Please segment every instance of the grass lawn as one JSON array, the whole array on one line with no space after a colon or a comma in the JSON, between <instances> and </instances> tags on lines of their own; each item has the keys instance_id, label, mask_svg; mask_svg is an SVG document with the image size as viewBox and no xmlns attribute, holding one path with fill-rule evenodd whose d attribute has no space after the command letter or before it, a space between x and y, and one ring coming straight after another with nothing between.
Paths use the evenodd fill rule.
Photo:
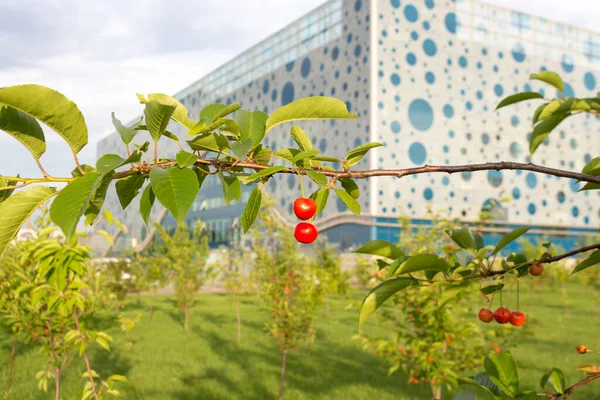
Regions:
<instances>
[{"instance_id":1,"label":"grass lawn","mask_svg":"<svg viewBox=\"0 0 600 400\"><path fill-rule=\"evenodd\" d=\"M185 335L182 328L182 318L172 296L159 297L151 324L146 323L147 296L130 297L125 313L144 312L144 318L131 334L135 342L129 353L125 349L124 336L119 329L115 313L106 311L97 314L88 324L95 329L107 331L115 340L112 351L94 350L90 353L92 367L106 377L114 373L126 375L129 382L121 385L122 398L131 399L277 399L281 356L273 339L264 333L266 317L259 299L251 298L245 301L242 308L242 346L236 344L235 306L232 298L225 295L200 295L191 317L190 331ZM317 339L310 355L303 347L290 355L286 380L286 399L430 399L429 387L425 385L408 385L406 376L399 373L387 377L388 363L362 350L358 341L351 339L357 328L357 310L345 309L350 299L339 298L332 300L329 317L320 310L317 325ZM568 289L570 307L567 318L559 289L550 289L534 295L526 290L521 297L522 309L530 315L521 340L512 351L521 369L522 387L538 389L540 377L553 366L560 367L566 373L568 385L583 377L575 368L580 365L600 363L600 357L578 355L574 350L577 345L585 344L592 348L600 347L598 313L585 289L571 282ZM44 366L43 355L37 353L33 347L20 344L16 360L13 387L11 398L20 400L54 398L53 393L43 393L37 389L33 375ZM80 376L86 368L79 359L65 374L62 387L63 399L79 399L84 381ZM6 331L0 331L0 359L4 360L0 369L0 387L3 391L7 376L11 339ZM572 399L600 399L600 380L579 390ZM374 318L368 329L381 330ZM358 300L363 293L358 291L351 295Z\"/></svg>"}]
</instances>

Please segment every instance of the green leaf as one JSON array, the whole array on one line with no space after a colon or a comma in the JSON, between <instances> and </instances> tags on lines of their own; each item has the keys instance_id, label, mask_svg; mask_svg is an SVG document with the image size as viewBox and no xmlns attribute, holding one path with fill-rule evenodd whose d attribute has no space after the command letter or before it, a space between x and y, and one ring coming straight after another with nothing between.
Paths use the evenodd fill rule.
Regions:
<instances>
[{"instance_id":1,"label":"green leaf","mask_svg":"<svg viewBox=\"0 0 600 400\"><path fill-rule=\"evenodd\" d=\"M566 384L563 372L559 368L554 368L542 377L540 384L542 390L546 390L546 385L550 382L557 393L563 394L566 388Z\"/></svg>"},{"instance_id":2,"label":"green leaf","mask_svg":"<svg viewBox=\"0 0 600 400\"><path fill-rule=\"evenodd\" d=\"M198 193L199 189L198 180L195 173L190 169L170 168L166 170L161 168L153 167L150 173L150 180L154 194L161 204L170 211L179 226L184 225L184 221L188 211L191 207Z\"/></svg>"},{"instance_id":3,"label":"green leaf","mask_svg":"<svg viewBox=\"0 0 600 400\"><path fill-rule=\"evenodd\" d=\"M111 235L106 231L101 229L97 229L96 232L97 233L99 234L109 243L111 247L114 247L114 241Z\"/></svg>"},{"instance_id":4,"label":"green leaf","mask_svg":"<svg viewBox=\"0 0 600 400\"><path fill-rule=\"evenodd\" d=\"M160 138L164 133L168 125L170 120L176 109L176 106L162 104L156 101L147 102L144 110L144 114L146 119L146 126L154 142L158 142Z\"/></svg>"},{"instance_id":5,"label":"green leaf","mask_svg":"<svg viewBox=\"0 0 600 400\"><path fill-rule=\"evenodd\" d=\"M101 183L103 176L97 172L89 172L84 177L76 178L63 189L60 192L50 207L50 215L53 222L61 228L68 241L72 238L76 230L78 223L88 206L93 194Z\"/></svg>"},{"instance_id":6,"label":"green leaf","mask_svg":"<svg viewBox=\"0 0 600 400\"><path fill-rule=\"evenodd\" d=\"M541 114L548 105L547 103L544 103L536 109L533 115L532 120L532 126L536 124L539 120L539 118Z\"/></svg>"},{"instance_id":7,"label":"green leaf","mask_svg":"<svg viewBox=\"0 0 600 400\"><path fill-rule=\"evenodd\" d=\"M268 165L270 161L270 158L272 153L271 149L267 147L262 148L264 147L262 145L258 145L255 149L253 153L253 159L256 163L264 165Z\"/></svg>"},{"instance_id":8,"label":"green leaf","mask_svg":"<svg viewBox=\"0 0 600 400\"><path fill-rule=\"evenodd\" d=\"M484 366L486 371L494 383L506 394L513 397L517 394L519 385L519 378L516 364L511 354L507 352L503 352L501 353L491 354L486 357L484 361Z\"/></svg>"},{"instance_id":9,"label":"green leaf","mask_svg":"<svg viewBox=\"0 0 600 400\"><path fill-rule=\"evenodd\" d=\"M108 351L110 351L110 346L108 342L103 338L99 337L96 337L96 342L102 347Z\"/></svg>"},{"instance_id":10,"label":"green leaf","mask_svg":"<svg viewBox=\"0 0 600 400\"><path fill-rule=\"evenodd\" d=\"M312 144L308 136L304 130L296 126L291 126L291 135L292 139L296 142L302 152L303 151L312 150Z\"/></svg>"},{"instance_id":11,"label":"green leaf","mask_svg":"<svg viewBox=\"0 0 600 400\"><path fill-rule=\"evenodd\" d=\"M139 174L135 174L123 179L116 181L116 190L118 198L123 210L125 210L133 200L139 193L139 191L143 186L146 179L146 176Z\"/></svg>"},{"instance_id":12,"label":"green leaf","mask_svg":"<svg viewBox=\"0 0 600 400\"><path fill-rule=\"evenodd\" d=\"M506 106L525 101L533 99L543 99L544 97L540 94L536 92L522 92L509 96L505 98L497 105L496 109L497 110Z\"/></svg>"},{"instance_id":13,"label":"green leaf","mask_svg":"<svg viewBox=\"0 0 600 400\"><path fill-rule=\"evenodd\" d=\"M0 190L0 204L6 200L14 193L15 189L7 189L3 190ZM16 181L7 181L2 177L0 175L0 188L4 188L8 186L14 186L18 184L20 182ZM21 175L17 175L18 178Z\"/></svg>"},{"instance_id":14,"label":"green leaf","mask_svg":"<svg viewBox=\"0 0 600 400\"><path fill-rule=\"evenodd\" d=\"M241 186L240 181L237 177L233 176L226 176L220 171L218 175L222 183L223 196L226 204L228 204L232 201L239 201L241 198Z\"/></svg>"},{"instance_id":15,"label":"green leaf","mask_svg":"<svg viewBox=\"0 0 600 400\"><path fill-rule=\"evenodd\" d=\"M595 176L600 176L600 157L597 157L593 159L583 168L582 173Z\"/></svg>"},{"instance_id":16,"label":"green leaf","mask_svg":"<svg viewBox=\"0 0 600 400\"><path fill-rule=\"evenodd\" d=\"M220 118L213 122L207 119L203 119L194 126L186 135L191 136L213 132L217 130L222 131L229 132L238 137L239 131L239 127L236 121L230 119L224 118Z\"/></svg>"},{"instance_id":17,"label":"green leaf","mask_svg":"<svg viewBox=\"0 0 600 400\"><path fill-rule=\"evenodd\" d=\"M329 195L329 190L325 188L322 188L315 192L310 196L315 202L317 207L316 211L316 215L318 215L323 211L326 206Z\"/></svg>"},{"instance_id":18,"label":"green leaf","mask_svg":"<svg viewBox=\"0 0 600 400\"><path fill-rule=\"evenodd\" d=\"M113 172L103 175L102 180L97 188L92 195L88 206L84 214L86 217L86 224L92 226L96 218L99 214L101 210L106 198L107 192L113 179Z\"/></svg>"},{"instance_id":19,"label":"green leaf","mask_svg":"<svg viewBox=\"0 0 600 400\"><path fill-rule=\"evenodd\" d=\"M313 160L327 162L334 162L341 163L341 160L337 158L328 156L320 155L318 156L313 157Z\"/></svg>"},{"instance_id":20,"label":"green leaf","mask_svg":"<svg viewBox=\"0 0 600 400\"><path fill-rule=\"evenodd\" d=\"M176 135L171 132L167 130L166 129L163 133L163 137L164 136L178 143L179 143L179 139Z\"/></svg>"},{"instance_id":21,"label":"green leaf","mask_svg":"<svg viewBox=\"0 0 600 400\"><path fill-rule=\"evenodd\" d=\"M241 216L241 225L244 233L248 232L248 231L256 219L261 205L262 198L262 194L261 190L256 186L251 193L247 203Z\"/></svg>"},{"instance_id":22,"label":"green leaf","mask_svg":"<svg viewBox=\"0 0 600 400\"><path fill-rule=\"evenodd\" d=\"M240 109L242 105L235 103L229 105L223 104L210 104L202 109L199 115L200 119L205 118L215 121L228 115Z\"/></svg>"},{"instance_id":23,"label":"green leaf","mask_svg":"<svg viewBox=\"0 0 600 400\"><path fill-rule=\"evenodd\" d=\"M190 141L187 141L188 145L190 146L192 150L198 150L207 151L220 152L222 148L220 143L217 139L217 134L211 134L206 136L201 135L197 137Z\"/></svg>"},{"instance_id":24,"label":"green leaf","mask_svg":"<svg viewBox=\"0 0 600 400\"><path fill-rule=\"evenodd\" d=\"M478 250L477 245L476 247L475 239L471 231L467 225L464 225L460 231L456 231L452 232L448 231L446 232L455 243L460 247L469 251L474 252Z\"/></svg>"},{"instance_id":25,"label":"green leaf","mask_svg":"<svg viewBox=\"0 0 600 400\"><path fill-rule=\"evenodd\" d=\"M235 156L239 159L243 159L248 153L253 146L253 142L251 139L247 139L243 141L241 141L241 140L231 145L231 150Z\"/></svg>"},{"instance_id":26,"label":"green leaf","mask_svg":"<svg viewBox=\"0 0 600 400\"><path fill-rule=\"evenodd\" d=\"M590 182L583 186L579 191L596 190L600 189L600 184Z\"/></svg>"},{"instance_id":27,"label":"green leaf","mask_svg":"<svg viewBox=\"0 0 600 400\"><path fill-rule=\"evenodd\" d=\"M339 180L345 191L355 199L358 199L360 195L360 190L354 180L350 178L340 178Z\"/></svg>"},{"instance_id":28,"label":"green leaf","mask_svg":"<svg viewBox=\"0 0 600 400\"><path fill-rule=\"evenodd\" d=\"M103 175L115 170L116 169L125 165L141 161L142 154L139 150L135 150L128 159L124 159L116 154L106 154L101 157L97 162L96 166L96 170Z\"/></svg>"},{"instance_id":29,"label":"green leaf","mask_svg":"<svg viewBox=\"0 0 600 400\"><path fill-rule=\"evenodd\" d=\"M71 148L74 154L78 153L88 142L88 130L82 113L74 103L62 94L52 89L40 85L29 84L0 88L0 102L8 105L41 121L60 135L67 143Z\"/></svg>"},{"instance_id":30,"label":"green leaf","mask_svg":"<svg viewBox=\"0 0 600 400\"><path fill-rule=\"evenodd\" d=\"M291 163L293 162L293 158L300 152L299 150L290 148L283 148L273 153L273 156L284 159L285 160Z\"/></svg>"},{"instance_id":31,"label":"green leaf","mask_svg":"<svg viewBox=\"0 0 600 400\"><path fill-rule=\"evenodd\" d=\"M384 257L390 259L395 260L405 255L403 251L393 244L389 242L382 240L373 240L368 242L364 245L358 249L353 252L361 254L367 254Z\"/></svg>"},{"instance_id":32,"label":"green leaf","mask_svg":"<svg viewBox=\"0 0 600 400\"><path fill-rule=\"evenodd\" d=\"M562 93L564 89L564 84L562 79L557 73L549 71L543 71L545 72L535 73L530 75L530 80L538 80L549 84L554 87L560 92Z\"/></svg>"},{"instance_id":33,"label":"green leaf","mask_svg":"<svg viewBox=\"0 0 600 400\"><path fill-rule=\"evenodd\" d=\"M286 167L282 166L272 166L267 168L249 176L243 179L245 184L251 183L270 176L278 172L286 169Z\"/></svg>"},{"instance_id":34,"label":"green leaf","mask_svg":"<svg viewBox=\"0 0 600 400\"><path fill-rule=\"evenodd\" d=\"M19 141L28 149L35 159L39 159L46 150L46 146L45 137L42 129L36 119L10 106L0 103L0 130L4 131Z\"/></svg>"},{"instance_id":35,"label":"green leaf","mask_svg":"<svg viewBox=\"0 0 600 400\"><path fill-rule=\"evenodd\" d=\"M530 228L516 228L506 235L501 238L497 244L492 254L496 254L506 246L524 234L530 230Z\"/></svg>"},{"instance_id":36,"label":"green leaf","mask_svg":"<svg viewBox=\"0 0 600 400\"><path fill-rule=\"evenodd\" d=\"M42 186L34 186L27 190L18 192L0 204L0 255L3 253L7 246L16 235L21 227L34 211L49 198L55 195L55 189Z\"/></svg>"},{"instance_id":37,"label":"green leaf","mask_svg":"<svg viewBox=\"0 0 600 400\"><path fill-rule=\"evenodd\" d=\"M357 113L350 114L347 109L346 104L340 100L329 97L322 97L317 96L300 99L292 102L280 108L273 112L266 122L266 133L274 127L282 123L300 120L335 119L340 119L357 118Z\"/></svg>"},{"instance_id":38,"label":"green leaf","mask_svg":"<svg viewBox=\"0 0 600 400\"><path fill-rule=\"evenodd\" d=\"M309 177L311 179L316 183L319 185L324 187L328 185L328 180L327 176L313 170L305 170L306 173Z\"/></svg>"},{"instance_id":39,"label":"green leaf","mask_svg":"<svg viewBox=\"0 0 600 400\"><path fill-rule=\"evenodd\" d=\"M497 398L488 388L480 384L474 380L470 378L462 377L458 377L457 380L461 388L473 393L476 395L476 399L481 400L496 400Z\"/></svg>"},{"instance_id":40,"label":"green leaf","mask_svg":"<svg viewBox=\"0 0 600 400\"><path fill-rule=\"evenodd\" d=\"M243 140L251 139L255 147L256 146L261 143L265 135L266 127L266 122L268 118L267 114L259 110L251 112L240 110L236 113L235 119L240 129L240 139Z\"/></svg>"},{"instance_id":41,"label":"green leaf","mask_svg":"<svg viewBox=\"0 0 600 400\"><path fill-rule=\"evenodd\" d=\"M446 305L450 301L457 296L467 288L469 287L469 282L465 281L457 283L452 283L448 284L444 290L440 295L438 301L438 307L442 307Z\"/></svg>"},{"instance_id":42,"label":"green leaf","mask_svg":"<svg viewBox=\"0 0 600 400\"><path fill-rule=\"evenodd\" d=\"M567 114L559 114L548 118L539 123L535 126L530 139L530 155L534 154L536 150L544 141L555 128L567 118Z\"/></svg>"},{"instance_id":43,"label":"green leaf","mask_svg":"<svg viewBox=\"0 0 600 400\"><path fill-rule=\"evenodd\" d=\"M297 164L301 161L308 159L320 153L320 151L318 150L307 150L305 151L301 151L295 155L292 161L293 164Z\"/></svg>"},{"instance_id":44,"label":"green leaf","mask_svg":"<svg viewBox=\"0 0 600 400\"><path fill-rule=\"evenodd\" d=\"M346 156L346 163L348 166L352 166L360 162L365 155L367 154L370 149L379 147L384 145L380 143L372 142L374 143L367 143L359 146L348 152Z\"/></svg>"},{"instance_id":45,"label":"green leaf","mask_svg":"<svg viewBox=\"0 0 600 400\"><path fill-rule=\"evenodd\" d=\"M574 270L571 275L582 271L595 265L600 264L600 250L598 250L593 253L585 260L578 264L576 268Z\"/></svg>"},{"instance_id":46,"label":"green leaf","mask_svg":"<svg viewBox=\"0 0 600 400\"><path fill-rule=\"evenodd\" d=\"M111 115L113 125L119 134L123 142L127 145L129 145L136 135L138 131L135 129L142 123L142 118L138 121L129 126L124 126L119 119L117 119L114 112L112 112Z\"/></svg>"},{"instance_id":47,"label":"green leaf","mask_svg":"<svg viewBox=\"0 0 600 400\"><path fill-rule=\"evenodd\" d=\"M483 293L487 295L491 294L495 292L503 289L505 285L503 284L498 284L496 285L490 285L482 288L481 291Z\"/></svg>"},{"instance_id":48,"label":"green leaf","mask_svg":"<svg viewBox=\"0 0 600 400\"><path fill-rule=\"evenodd\" d=\"M364 299L360 310L359 323L359 327L391 296L399 291L411 286L415 286L417 283L414 279L405 277L395 277L383 282L371 290Z\"/></svg>"},{"instance_id":49,"label":"green leaf","mask_svg":"<svg viewBox=\"0 0 600 400\"><path fill-rule=\"evenodd\" d=\"M181 168L186 168L191 166L195 164L198 160L198 156L194 154L181 150L181 151L177 153L176 158L177 163L180 169Z\"/></svg>"},{"instance_id":50,"label":"green leaf","mask_svg":"<svg viewBox=\"0 0 600 400\"><path fill-rule=\"evenodd\" d=\"M141 104L146 104L151 101L155 101L166 106L176 107L170 118L174 120L189 129L190 129L196 125L196 121L192 120L188 117L189 113L186 107L180 102L176 99L172 97L165 94L159 93L153 93L148 95L148 100L143 95L137 94L138 98Z\"/></svg>"},{"instance_id":51,"label":"green leaf","mask_svg":"<svg viewBox=\"0 0 600 400\"><path fill-rule=\"evenodd\" d=\"M342 189L334 189L334 190L337 195L348 208L349 209L356 215L360 215L361 209L360 204L349 194L344 190Z\"/></svg>"},{"instance_id":52,"label":"green leaf","mask_svg":"<svg viewBox=\"0 0 600 400\"><path fill-rule=\"evenodd\" d=\"M155 201L155 196L151 184L148 184L145 189L140 200L140 213L145 224L148 225L148 219Z\"/></svg>"},{"instance_id":53,"label":"green leaf","mask_svg":"<svg viewBox=\"0 0 600 400\"><path fill-rule=\"evenodd\" d=\"M127 380L125 376L119 375L110 375L112 376L108 377L107 381L114 381L123 382L127 382Z\"/></svg>"},{"instance_id":54,"label":"green leaf","mask_svg":"<svg viewBox=\"0 0 600 400\"><path fill-rule=\"evenodd\" d=\"M421 254L409 258L401 264L395 272L395 275L399 275L403 274L428 270L434 270L440 272L445 272L451 267L444 259L432 254Z\"/></svg>"}]
</instances>

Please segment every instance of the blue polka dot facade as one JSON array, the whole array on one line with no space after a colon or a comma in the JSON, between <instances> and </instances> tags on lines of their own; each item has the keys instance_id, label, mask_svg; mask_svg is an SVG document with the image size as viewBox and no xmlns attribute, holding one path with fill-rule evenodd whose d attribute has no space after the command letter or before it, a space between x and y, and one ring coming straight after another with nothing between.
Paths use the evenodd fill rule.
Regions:
<instances>
[{"instance_id":1,"label":"blue polka dot facade","mask_svg":"<svg viewBox=\"0 0 600 400\"><path fill-rule=\"evenodd\" d=\"M497 161L531 162L578 171L600 152L600 119L582 116L568 120L529 158L528 140L535 103L523 103L495 112L499 99L525 89L555 96L555 91L541 83L528 81L529 73L554 69L565 77L565 96L594 97L600 88L600 36L518 13L519 18L511 18L511 11L470 0L331 0L308 15L280 31L176 95L195 117L208 102L239 103L246 109L270 112L294 100L309 96L335 96L346 103L350 111L359 113L356 120L301 122L315 148L340 159L354 146L375 140L385 145L370 152L354 169L405 168L428 164L451 165ZM504 223L519 225L574 227L591 231L600 224L600 191L581 193L577 183L518 171L484 171L452 175L435 174L401 179L359 180L361 210L366 221L394 223L401 213L416 219L426 219L428 210L449 209L450 216L473 222L492 199L511 198L501 206ZM384 227L345 227L343 217L351 214L332 194L321 219L326 221L328 237L344 246L355 245L373 238L390 239ZM221 196L217 180L211 187L207 178L190 216L227 225L241 214L247 187L240 203L228 207L223 204L203 212L201 205ZM269 181L269 191L278 199L277 206L282 215L292 221L291 203L300 193L298 178L279 174ZM531 39L540 27L554 34L583 41L557 50L548 42L546 51ZM118 216L132 226L131 235L140 238L141 226L135 204L122 215L114 191L106 203ZM287 124L270 131L265 144L275 149L295 146ZM99 154L121 152L118 135L112 135L99 143ZM290 48L282 48L281 37L297 37ZM310 179L303 180L306 191L311 193L318 188ZM509 33L510 40L498 41L493 38ZM186 133L176 129L175 133L182 136ZM168 149L175 155L177 146Z\"/></svg>"},{"instance_id":2,"label":"blue polka dot facade","mask_svg":"<svg viewBox=\"0 0 600 400\"><path fill-rule=\"evenodd\" d=\"M586 117L570 120L530 157L528 140L535 103L524 103L495 112L496 105L504 97L524 90L545 91L548 97L557 94L549 86L528 80L530 73L548 70L558 71L566 81L564 96L594 97L600 88L600 54L591 55L593 45L600 46L600 35L577 33L575 29L475 1L444 0L432 2L406 0L398 2L381 0L377 2L376 37L377 92L372 95L378 105L376 140L384 143L385 147L377 149L377 168L407 168L425 164L452 165L498 161L532 162L559 168L580 171L589 159L600 154L600 118ZM503 217L495 216L507 223L532 226L550 225L591 229L599 225L600 193L574 193L568 180L533 173L510 171L483 171L449 176L432 174L414 179L406 178L399 182L391 178L378 179L377 202L371 209L387 223L400 212L417 220L426 218L427 210L449 209L451 216L467 221L475 221L489 199L511 198L502 205ZM551 48L546 51L531 39L544 23L548 33L563 28L565 38L581 34L582 43L573 43L568 55ZM398 135L389 128L393 122L403 127ZM401 77L398 85L389 85L392 74ZM511 37L498 42L494 37ZM399 189L402 197L394 196ZM377 237L386 240L385 234Z\"/></svg>"}]
</instances>

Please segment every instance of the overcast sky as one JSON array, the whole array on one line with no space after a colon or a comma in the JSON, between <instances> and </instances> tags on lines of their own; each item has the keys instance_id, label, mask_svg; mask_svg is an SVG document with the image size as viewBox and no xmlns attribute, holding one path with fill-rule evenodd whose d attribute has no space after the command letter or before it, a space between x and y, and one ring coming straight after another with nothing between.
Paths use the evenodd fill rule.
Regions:
<instances>
[{"instance_id":1,"label":"overcast sky","mask_svg":"<svg viewBox=\"0 0 600 400\"><path fill-rule=\"evenodd\" d=\"M0 0L0 86L28 83L37 83L57 89L76 102L84 114L90 133L90 143L81 153L84 162L93 163L95 159L95 143L112 129L110 114L113 110L121 120L128 121L142 111L134 93L160 92L174 94L247 48L321 4L323 0L16 0ZM600 2L596 0L486 0L491 3L575 25L597 30L600 19ZM38 171L29 153L8 135L0 135L0 174L7 175L38 176ZM73 164L67 147L55 133L47 135L48 150L41 160L51 174L61 176L68 174Z\"/></svg>"}]
</instances>

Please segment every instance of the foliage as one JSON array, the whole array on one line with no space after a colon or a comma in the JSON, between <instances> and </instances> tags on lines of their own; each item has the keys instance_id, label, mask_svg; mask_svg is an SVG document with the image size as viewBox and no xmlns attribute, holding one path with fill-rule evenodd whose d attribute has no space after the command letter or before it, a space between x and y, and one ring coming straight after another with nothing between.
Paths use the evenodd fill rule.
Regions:
<instances>
[{"instance_id":1,"label":"foliage","mask_svg":"<svg viewBox=\"0 0 600 400\"><path fill-rule=\"evenodd\" d=\"M88 266L90 248L77 244L76 239L70 243L54 238L56 228L48 224L47 212L45 208L36 221L36 236L27 240L12 243L3 257L2 280L0 300L0 313L4 314L4 319L15 335L28 345L38 347L47 357L47 364L43 369L35 374L40 390L48 391L48 382L54 379L56 399L60 398L60 378L78 353L87 360L85 351L89 344L94 342L109 351L112 338L105 333L86 329L79 322L79 313L85 312L89 305L89 301L82 292L89 287L83 282L89 271ZM90 381L84 388L84 394L101 396L101 392L97 391ZM112 387L106 394L119 395L118 391Z\"/></svg>"},{"instance_id":2,"label":"foliage","mask_svg":"<svg viewBox=\"0 0 600 400\"><path fill-rule=\"evenodd\" d=\"M391 362L388 375L400 370L405 373L412 384L426 383L430 385L433 399L441 399L444 383L449 391L456 387L460 374L474 369L480 366L481 354L493 350L499 351L506 348L510 339L515 339L505 331L482 328L472 316L475 312L474 307L477 302L477 293L473 290L465 290L455 297L443 302L440 298L440 291L433 287L408 288L389 298L390 306L381 309L380 318L387 334L378 338L363 333L360 337L364 348L372 350L375 355ZM413 228L410 218L400 217L401 233L396 248L390 242L386 252L382 252L384 243L380 242L378 247L373 246L371 250L375 253L399 256L401 261L408 258L402 254L417 254L413 259L418 259L418 255L441 251L445 263L453 263L456 259L456 247L443 231L451 229L457 222L436 214L430 214L431 226ZM386 278L381 273L378 280L386 283ZM401 270L402 263L395 271ZM393 267L389 267L391 275Z\"/></svg>"},{"instance_id":3,"label":"foliage","mask_svg":"<svg viewBox=\"0 0 600 400\"><path fill-rule=\"evenodd\" d=\"M175 288L178 305L184 315L183 327L186 332L188 329L190 312L195 300L197 293L207 280L211 278L213 271L206 263L208 255L208 239L201 223L197 223L193 230L185 226L179 226L171 236L163 226L157 225L161 240L155 242L153 251L156 262L160 269L167 272Z\"/></svg>"}]
</instances>

